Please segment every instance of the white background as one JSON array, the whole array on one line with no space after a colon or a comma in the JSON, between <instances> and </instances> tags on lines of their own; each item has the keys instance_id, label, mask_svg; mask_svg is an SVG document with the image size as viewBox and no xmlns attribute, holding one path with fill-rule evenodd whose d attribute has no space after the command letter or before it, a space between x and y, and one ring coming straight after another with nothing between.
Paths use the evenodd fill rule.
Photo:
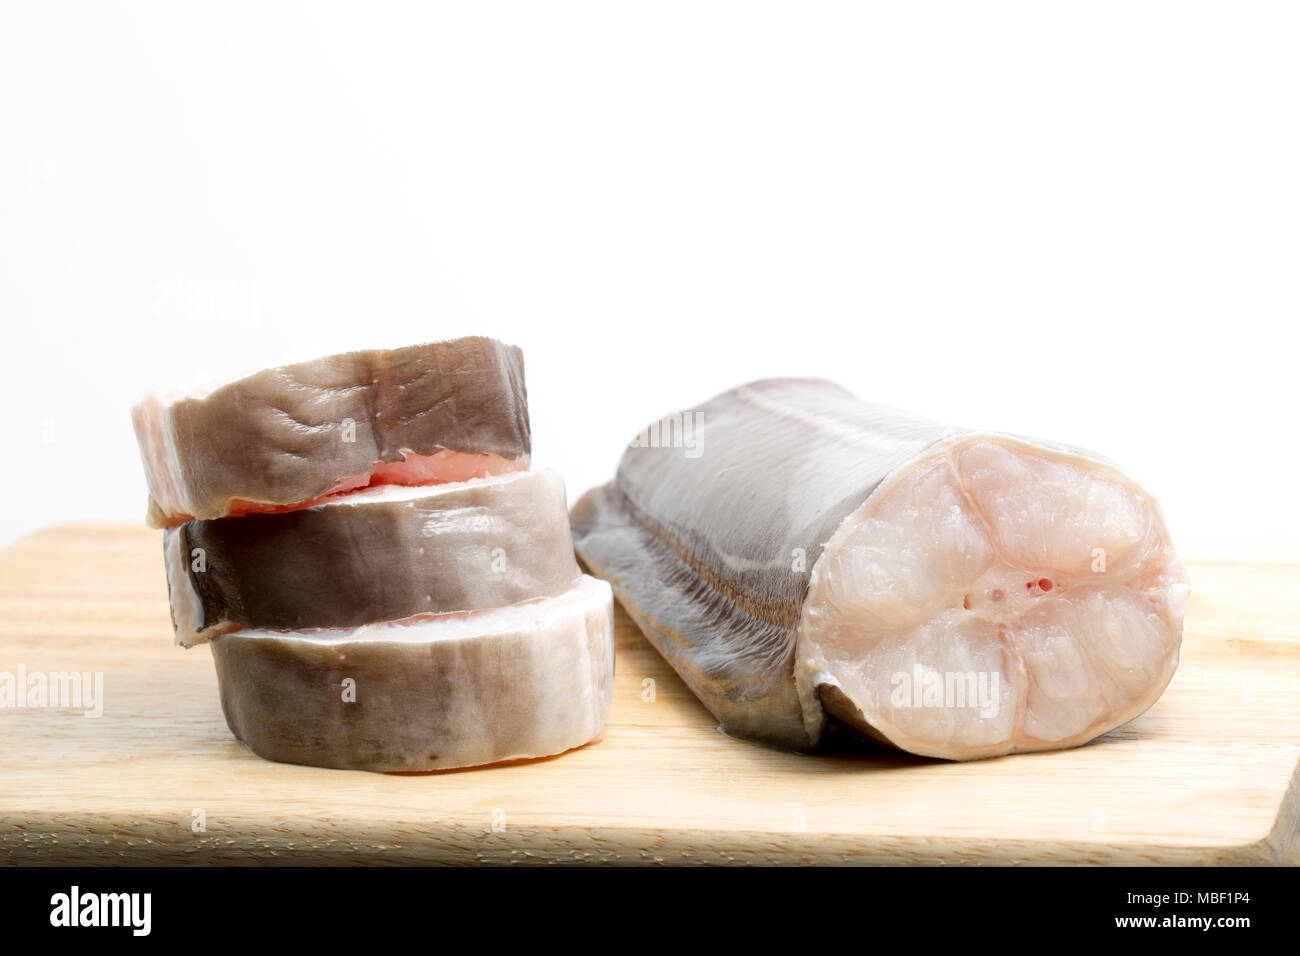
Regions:
<instances>
[{"instance_id":1,"label":"white background","mask_svg":"<svg viewBox=\"0 0 1300 956\"><path fill-rule=\"evenodd\" d=\"M1300 305L1300 7L1265 3L656 3L274 4L6 3L0 16L0 296L5 495L0 545L52 522L142 519L146 494L127 409L152 386L337 351L483 333L525 348L537 461L564 471L572 498L612 474L623 444L649 420L761 375L804 374L835 378L865 397L948 420L1088 445L1120 462L1161 498L1176 541L1186 554L1298 554L1295 325Z\"/></svg>"}]
</instances>

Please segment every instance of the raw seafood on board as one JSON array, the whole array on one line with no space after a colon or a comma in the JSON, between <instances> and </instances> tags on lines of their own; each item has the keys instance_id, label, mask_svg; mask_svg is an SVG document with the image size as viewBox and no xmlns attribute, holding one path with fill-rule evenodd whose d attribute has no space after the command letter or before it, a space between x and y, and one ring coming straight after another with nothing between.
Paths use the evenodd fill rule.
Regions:
<instances>
[{"instance_id":1,"label":"raw seafood on board","mask_svg":"<svg viewBox=\"0 0 1300 956\"><path fill-rule=\"evenodd\" d=\"M169 527L190 520L300 507L325 497L378 484L421 485L479 477L528 466L530 435L521 350L487 338L471 337L399 349L352 352L259 371L233 381L162 390L144 397L133 409L133 422L150 491L148 519L152 527Z\"/></svg>"},{"instance_id":2,"label":"raw seafood on board","mask_svg":"<svg viewBox=\"0 0 1300 956\"><path fill-rule=\"evenodd\" d=\"M826 380L775 379L750 383L650 426L626 449L613 482L588 492L570 512L576 546L586 569L608 580L630 616L730 734L797 750L816 749L833 723L915 754L959 760L1080 745L1142 714L1159 697L1175 671L1189 589L1156 501L1113 464L1093 453L1057 444L946 426L863 401Z\"/></svg>"},{"instance_id":3,"label":"raw seafood on board","mask_svg":"<svg viewBox=\"0 0 1300 956\"><path fill-rule=\"evenodd\" d=\"M521 352L486 338L467 338L389 351L356 352L270 369L223 384L154 393L135 406L133 417L150 492L149 522L164 529L164 559L177 644L211 643L227 725L254 753L273 760L336 768L417 773L553 755L600 739L613 692L613 597L608 584L581 574L574 557L563 483L554 471L528 471L531 447Z\"/></svg>"},{"instance_id":4,"label":"raw seafood on board","mask_svg":"<svg viewBox=\"0 0 1300 956\"><path fill-rule=\"evenodd\" d=\"M243 628L286 629L351 627L423 614L486 609L561 594L575 584L580 573L573 555L563 480L555 471L514 472L478 480L415 487L381 486L329 498L315 506L286 512L192 521L164 532L166 565L177 643L188 646ZM204 555L201 564L192 558L197 548Z\"/></svg>"},{"instance_id":5,"label":"raw seafood on board","mask_svg":"<svg viewBox=\"0 0 1300 956\"><path fill-rule=\"evenodd\" d=\"M584 575L562 594L529 603L456 614L428 615L349 628L296 632L249 630L235 632L212 642L224 709L232 731L255 752L270 759L328 767L396 772L419 772L487 764L553 754L584 745L601 735L612 696L613 643L612 596L607 583ZM322 687L337 688L353 680L365 707L338 705L338 694L322 694Z\"/></svg>"}]
</instances>

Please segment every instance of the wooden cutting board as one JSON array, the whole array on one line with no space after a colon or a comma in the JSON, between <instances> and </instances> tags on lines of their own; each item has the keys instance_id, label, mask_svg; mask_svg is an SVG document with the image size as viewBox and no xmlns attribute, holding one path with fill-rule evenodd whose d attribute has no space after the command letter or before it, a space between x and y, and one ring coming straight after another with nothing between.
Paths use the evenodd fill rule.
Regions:
<instances>
[{"instance_id":1,"label":"wooden cutting board","mask_svg":"<svg viewBox=\"0 0 1300 956\"><path fill-rule=\"evenodd\" d=\"M72 710L0 709L0 861L12 863L830 863L981 863L1274 864L1300 861L1300 564L1192 563L1193 595L1179 671L1160 702L1138 720L1079 750L952 764L865 748L829 756L794 756L727 738L620 611L616 695L604 741L558 757L515 766L401 777L273 764L251 755L226 730L207 647L184 651L172 645L158 533L136 526L73 525L49 529L0 552L0 671L102 671L104 714L94 719Z\"/></svg>"}]
</instances>

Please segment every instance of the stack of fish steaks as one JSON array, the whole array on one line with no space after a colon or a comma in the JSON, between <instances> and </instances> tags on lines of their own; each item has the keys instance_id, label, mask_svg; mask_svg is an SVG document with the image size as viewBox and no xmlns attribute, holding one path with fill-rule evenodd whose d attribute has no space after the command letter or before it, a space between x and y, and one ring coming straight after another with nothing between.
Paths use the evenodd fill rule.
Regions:
<instances>
[{"instance_id":1,"label":"stack of fish steaks","mask_svg":"<svg viewBox=\"0 0 1300 956\"><path fill-rule=\"evenodd\" d=\"M558 754L600 738L612 695L613 657L612 593L608 584L582 574L575 561L562 480L554 471L530 471L530 431L521 351L491 339L472 337L387 351L360 351L269 369L220 385L156 392L132 409L150 493L148 522L164 531L164 554L176 641L184 647L210 642L228 726L255 754L277 761L384 772L425 772Z\"/></svg>"}]
</instances>

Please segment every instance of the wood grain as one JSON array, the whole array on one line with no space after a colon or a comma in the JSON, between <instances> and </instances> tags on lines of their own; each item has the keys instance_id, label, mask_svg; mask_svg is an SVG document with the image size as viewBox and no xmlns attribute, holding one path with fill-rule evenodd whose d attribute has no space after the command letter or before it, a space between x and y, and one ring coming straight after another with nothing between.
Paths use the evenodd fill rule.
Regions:
<instances>
[{"instance_id":1,"label":"wood grain","mask_svg":"<svg viewBox=\"0 0 1300 956\"><path fill-rule=\"evenodd\" d=\"M102 671L105 712L96 719L71 710L0 709L0 861L11 863L456 863L563 864L578 863L1267 864L1300 863L1300 565L1192 562L1193 593L1180 669L1166 694L1145 716L1081 749L952 765L856 745L830 756L794 756L727 738L620 611L616 695L605 740L564 756L525 764L411 778L273 764L250 755L226 730L207 647L184 651L172 645L159 534L141 527L79 525L48 529L0 552L0 671ZM655 681L654 700L642 699L645 680ZM196 810L202 810L206 829L194 832Z\"/></svg>"}]
</instances>

